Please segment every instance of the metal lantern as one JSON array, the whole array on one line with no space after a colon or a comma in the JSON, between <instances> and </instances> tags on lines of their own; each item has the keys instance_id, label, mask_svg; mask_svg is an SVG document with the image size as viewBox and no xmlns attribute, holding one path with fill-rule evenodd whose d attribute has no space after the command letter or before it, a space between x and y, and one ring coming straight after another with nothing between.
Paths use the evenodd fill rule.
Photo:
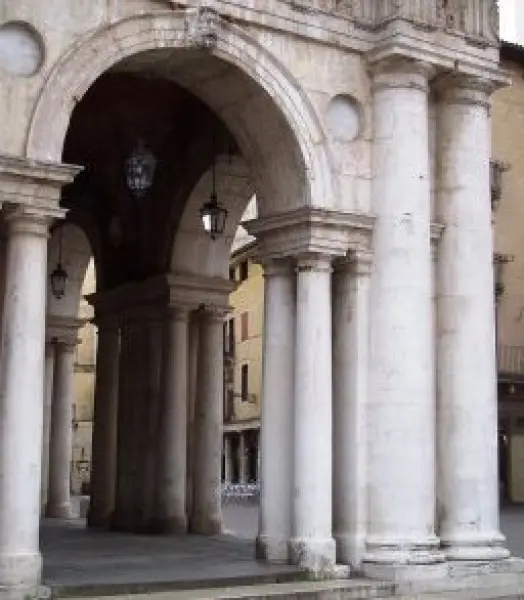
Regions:
<instances>
[{"instance_id":1,"label":"metal lantern","mask_svg":"<svg viewBox=\"0 0 524 600\"><path fill-rule=\"evenodd\" d=\"M200 212L204 228L207 234L214 240L224 233L226 221L229 212L219 204L218 201L216 189L216 168L215 159L214 157L212 168L212 190L209 201L204 204L201 209Z\"/></svg>"},{"instance_id":2,"label":"metal lantern","mask_svg":"<svg viewBox=\"0 0 524 600\"><path fill-rule=\"evenodd\" d=\"M143 198L148 192L152 186L157 162L156 158L153 154L146 146L141 139L126 162L126 175L127 185L133 196L139 199Z\"/></svg>"},{"instance_id":3,"label":"metal lantern","mask_svg":"<svg viewBox=\"0 0 524 600\"><path fill-rule=\"evenodd\" d=\"M59 232L59 256L57 265L51 274L50 277L51 290L54 297L58 300L62 299L65 294L68 275L62 265L62 230L60 227Z\"/></svg>"}]
</instances>

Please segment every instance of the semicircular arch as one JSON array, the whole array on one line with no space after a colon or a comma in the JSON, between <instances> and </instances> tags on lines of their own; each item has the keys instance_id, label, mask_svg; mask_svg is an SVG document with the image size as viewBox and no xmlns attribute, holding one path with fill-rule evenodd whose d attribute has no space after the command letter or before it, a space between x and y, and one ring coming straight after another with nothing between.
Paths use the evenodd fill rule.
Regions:
<instances>
[{"instance_id":1,"label":"semicircular arch","mask_svg":"<svg viewBox=\"0 0 524 600\"><path fill-rule=\"evenodd\" d=\"M249 115L237 122L228 109L223 107L221 116L235 135L250 166L260 202L261 213L276 212L306 205L330 207L336 203L333 171L325 134L317 114L304 91L284 66L267 50L237 25L218 19L216 27L216 46L201 52L234 67L246 78L264 92L265 102L271 102L278 116L267 126L274 129L284 125L283 131L274 131L272 139L293 139L293 148L276 148L272 159L271 148L266 148L262 157L260 145L241 129L252 116L257 121L256 115ZM159 50L188 49L192 47L187 38L187 20L191 11L180 9L166 13L142 14L119 21L86 36L73 45L54 67L46 80L33 112L27 138L26 153L29 158L51 161L60 161L65 137L74 107L99 76L123 61L137 55ZM264 123L253 123L253 128L259 127L259 134L264 131ZM268 185L267 173L273 173L274 185ZM301 163L298 167L289 157L294 154ZM204 93L203 100L211 103Z\"/></svg>"}]
</instances>

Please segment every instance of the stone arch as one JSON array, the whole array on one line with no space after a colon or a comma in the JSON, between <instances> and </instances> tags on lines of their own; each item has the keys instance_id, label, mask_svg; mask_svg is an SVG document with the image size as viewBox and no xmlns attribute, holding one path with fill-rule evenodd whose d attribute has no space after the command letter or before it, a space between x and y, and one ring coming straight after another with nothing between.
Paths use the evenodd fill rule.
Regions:
<instances>
[{"instance_id":1,"label":"stone arch","mask_svg":"<svg viewBox=\"0 0 524 600\"><path fill-rule=\"evenodd\" d=\"M216 173L218 198L228 211L225 234L216 240L211 240L204 230L200 221L199 208L208 200L211 188L211 170L206 171L201 177L192 192L185 207L180 223L175 234L171 257L171 270L214 277L228 278L229 258L236 230L247 205L255 192L248 168L242 159L231 159L225 155L217 158Z\"/></svg>"},{"instance_id":2,"label":"stone arch","mask_svg":"<svg viewBox=\"0 0 524 600\"><path fill-rule=\"evenodd\" d=\"M65 222L54 228L48 243L48 260L47 269L48 273L47 314L53 317L77 318L86 272L93 257L90 242L84 231L77 225ZM65 296L58 301L52 294L50 284L50 276L57 264L59 255L60 235L62 239L62 264L68 275Z\"/></svg>"},{"instance_id":3,"label":"stone arch","mask_svg":"<svg viewBox=\"0 0 524 600\"><path fill-rule=\"evenodd\" d=\"M238 26L218 18L212 33L217 42L199 53L233 67L271 102L272 110L280 115L272 124L274 129L284 124L282 131L276 131L274 139L293 139L293 148L284 148L279 152L281 164L265 165L267 172L274 172L281 181L297 179L295 186L262 186L262 178L252 166L267 163L269 159L260 155L247 136L242 136L241 127L232 128L253 171L252 175L261 201L261 212L274 212L306 205L330 207L336 204L332 165L322 125L312 105L300 86L278 60ZM198 19L198 12L193 9L179 9L166 12L137 15L107 26L78 40L59 60L45 82L34 109L27 137L26 153L29 158L60 162L63 144L74 106L101 74L127 59L153 51L181 49L195 53L195 41L188 38L188 19ZM224 114L220 115L231 129L232 117L224 107ZM300 168L290 163L293 154L299 158ZM263 129L260 123L252 125Z\"/></svg>"}]
</instances>

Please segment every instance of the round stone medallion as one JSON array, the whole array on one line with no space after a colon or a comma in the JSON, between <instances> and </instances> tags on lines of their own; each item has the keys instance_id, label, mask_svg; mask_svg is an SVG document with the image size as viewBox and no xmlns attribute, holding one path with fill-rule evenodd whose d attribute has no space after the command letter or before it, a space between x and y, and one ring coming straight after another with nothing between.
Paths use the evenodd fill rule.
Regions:
<instances>
[{"instance_id":1,"label":"round stone medallion","mask_svg":"<svg viewBox=\"0 0 524 600\"><path fill-rule=\"evenodd\" d=\"M338 140L344 142L349 142L354 140L358 137L361 127L361 113L359 104L355 99L348 95L337 95L331 99L327 112L327 118L328 126L333 136Z\"/></svg>"},{"instance_id":2,"label":"round stone medallion","mask_svg":"<svg viewBox=\"0 0 524 600\"><path fill-rule=\"evenodd\" d=\"M43 41L37 31L27 23L19 22L9 22L0 26L0 68L13 75L18 76L28 77L37 73L43 63L44 55L44 46Z\"/></svg>"}]
</instances>

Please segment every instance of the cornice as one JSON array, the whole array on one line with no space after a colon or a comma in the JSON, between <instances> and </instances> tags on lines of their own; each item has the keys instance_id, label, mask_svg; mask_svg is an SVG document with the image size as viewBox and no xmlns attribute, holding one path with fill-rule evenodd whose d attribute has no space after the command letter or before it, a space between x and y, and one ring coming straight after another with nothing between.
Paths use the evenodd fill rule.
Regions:
<instances>
[{"instance_id":1,"label":"cornice","mask_svg":"<svg viewBox=\"0 0 524 600\"><path fill-rule=\"evenodd\" d=\"M369 214L353 213L310 207L305 207L295 210L276 214L242 223L249 233L257 238L257 254L260 259L265 260L276 258L315 255L343 256L350 250L360 248L368 248L370 245L375 217Z\"/></svg>"},{"instance_id":2,"label":"cornice","mask_svg":"<svg viewBox=\"0 0 524 600\"><path fill-rule=\"evenodd\" d=\"M61 188L72 182L77 175L84 169L80 166L40 161L10 155L0 154L0 201L9 203L23 205L43 206L56 204L59 198Z\"/></svg>"},{"instance_id":3,"label":"cornice","mask_svg":"<svg viewBox=\"0 0 524 600\"><path fill-rule=\"evenodd\" d=\"M180 307L191 311L203 305L229 310L228 298L235 287L234 283L225 278L201 276L189 273L174 272L152 277L140 282L129 283L110 290L97 292L85 297L87 301L95 310L95 320L107 315L130 314L140 314L147 316L149 309L155 309L155 314L159 314L157 309L172 308Z\"/></svg>"},{"instance_id":4,"label":"cornice","mask_svg":"<svg viewBox=\"0 0 524 600\"><path fill-rule=\"evenodd\" d=\"M255 3L244 0L207 0L205 8L201 4L201 0L165 0L162 4L177 9L192 9L215 13L226 21L286 33L323 44L365 53L374 53L387 42L400 40L419 48L428 46L427 58L445 54L462 56L468 62L481 62L484 69L496 70L498 64L499 30L499 20L496 0L466 0L444 3L440 0L365 0L267 0L263 3Z\"/></svg>"}]
</instances>

